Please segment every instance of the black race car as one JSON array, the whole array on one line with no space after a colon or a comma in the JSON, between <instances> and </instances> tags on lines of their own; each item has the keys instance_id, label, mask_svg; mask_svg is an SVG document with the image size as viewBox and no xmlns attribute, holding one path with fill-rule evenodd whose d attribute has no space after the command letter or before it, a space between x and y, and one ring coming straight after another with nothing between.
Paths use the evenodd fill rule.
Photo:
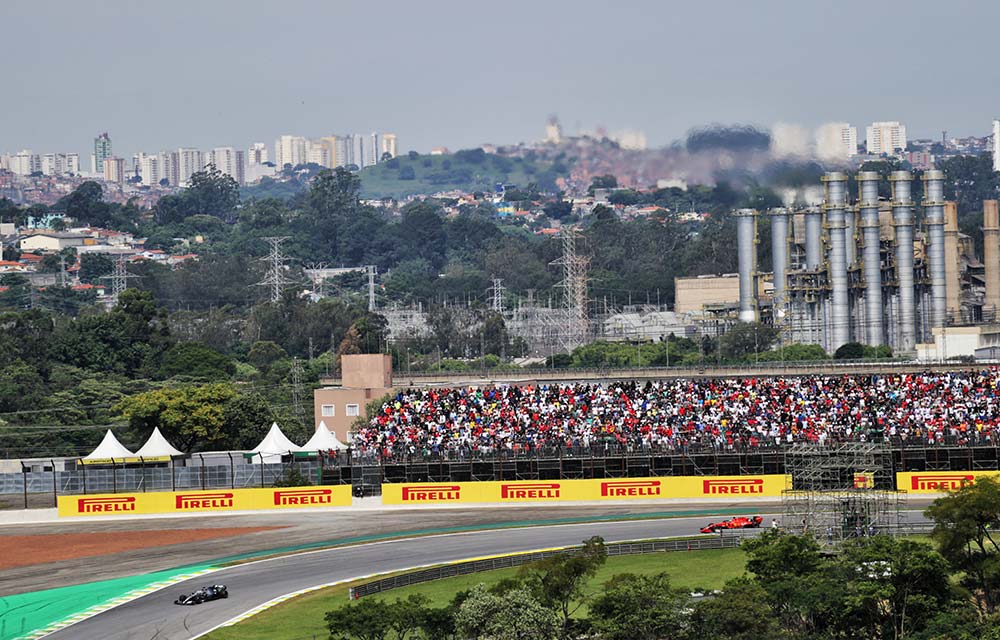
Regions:
<instances>
[{"instance_id":1,"label":"black race car","mask_svg":"<svg viewBox=\"0 0 1000 640\"><path fill-rule=\"evenodd\" d=\"M228 593L226 585L210 585L199 589L189 594L183 594L174 601L175 604L184 605L195 605L214 600L228 598Z\"/></svg>"}]
</instances>

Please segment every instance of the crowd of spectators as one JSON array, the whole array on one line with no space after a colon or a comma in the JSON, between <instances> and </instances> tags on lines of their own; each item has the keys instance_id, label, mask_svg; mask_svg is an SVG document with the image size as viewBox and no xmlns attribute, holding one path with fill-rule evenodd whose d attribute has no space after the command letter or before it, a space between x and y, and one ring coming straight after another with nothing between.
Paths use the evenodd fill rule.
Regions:
<instances>
[{"instance_id":1,"label":"crowd of spectators","mask_svg":"<svg viewBox=\"0 0 1000 640\"><path fill-rule=\"evenodd\" d=\"M1000 369L974 371L878 375L834 375L628 382L497 386L403 390L386 403L370 421L354 435L352 445L356 454L388 458L441 455L453 458L507 453L519 455L541 450L593 450L681 452L701 450L731 451L778 447L794 443L826 443L850 441L888 442L903 445L994 445L1000 433Z\"/></svg>"}]
</instances>

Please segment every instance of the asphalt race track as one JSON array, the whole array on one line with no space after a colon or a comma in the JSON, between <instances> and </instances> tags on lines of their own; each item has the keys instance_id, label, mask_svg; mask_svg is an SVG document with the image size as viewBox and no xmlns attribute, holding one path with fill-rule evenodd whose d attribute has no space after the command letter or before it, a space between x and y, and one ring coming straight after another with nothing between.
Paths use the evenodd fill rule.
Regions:
<instances>
[{"instance_id":1,"label":"asphalt race track","mask_svg":"<svg viewBox=\"0 0 1000 640\"><path fill-rule=\"evenodd\" d=\"M676 536L691 535L710 518L700 517L561 525L475 532L406 539L312 552L230 567L142 597L45 637L63 640L141 640L194 638L235 617L276 597L305 588L370 574L390 572L412 567L483 556L578 544L589 536L600 535L608 542ZM210 583L227 584L230 598L191 607L174 606L173 600L180 594ZM911 511L907 520L917 522L922 516ZM766 524L773 516L764 513Z\"/></svg>"}]
</instances>

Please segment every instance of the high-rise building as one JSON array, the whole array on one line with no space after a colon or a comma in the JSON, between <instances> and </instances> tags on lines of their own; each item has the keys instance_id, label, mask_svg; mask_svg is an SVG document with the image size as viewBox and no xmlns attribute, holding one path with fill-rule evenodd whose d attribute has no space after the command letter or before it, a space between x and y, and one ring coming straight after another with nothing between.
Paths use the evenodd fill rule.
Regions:
<instances>
[{"instance_id":1,"label":"high-rise building","mask_svg":"<svg viewBox=\"0 0 1000 640\"><path fill-rule=\"evenodd\" d=\"M104 171L103 173L105 181L121 184L126 180L126 166L124 158L112 156L104 159L103 163Z\"/></svg>"},{"instance_id":2,"label":"high-rise building","mask_svg":"<svg viewBox=\"0 0 1000 640\"><path fill-rule=\"evenodd\" d=\"M365 143L365 136L360 134L351 136L353 149L353 160L352 164L356 165L359 169L366 166Z\"/></svg>"},{"instance_id":3,"label":"high-rise building","mask_svg":"<svg viewBox=\"0 0 1000 640\"><path fill-rule=\"evenodd\" d=\"M379 142L379 134L376 132L371 132L369 139L369 159L371 161L367 164L376 165L380 161Z\"/></svg>"},{"instance_id":4,"label":"high-rise building","mask_svg":"<svg viewBox=\"0 0 1000 640\"><path fill-rule=\"evenodd\" d=\"M279 171L287 165L294 167L303 164L307 163L307 141L304 137L288 135L282 135L276 140L275 147L275 163Z\"/></svg>"},{"instance_id":5,"label":"high-rise building","mask_svg":"<svg viewBox=\"0 0 1000 640\"><path fill-rule=\"evenodd\" d=\"M348 134L339 138L337 142L339 146L337 150L337 156L340 163L338 166L358 165L358 160L355 155L356 151L355 136L351 134Z\"/></svg>"},{"instance_id":6,"label":"high-rise building","mask_svg":"<svg viewBox=\"0 0 1000 640\"><path fill-rule=\"evenodd\" d=\"M10 171L18 175L27 176L42 170L41 161L40 156L27 148L10 157L9 163L10 167Z\"/></svg>"},{"instance_id":7,"label":"high-rise building","mask_svg":"<svg viewBox=\"0 0 1000 640\"><path fill-rule=\"evenodd\" d=\"M857 128L852 126L848 123L835 122L821 125L816 131L816 153L819 158L827 160L839 160L846 159L857 154Z\"/></svg>"},{"instance_id":8,"label":"high-rise building","mask_svg":"<svg viewBox=\"0 0 1000 640\"><path fill-rule=\"evenodd\" d=\"M231 147L219 147L213 149L206 154L205 161L205 165L212 164L221 172L232 177L239 185L245 184L245 173L244 152Z\"/></svg>"},{"instance_id":9,"label":"high-rise building","mask_svg":"<svg viewBox=\"0 0 1000 640\"><path fill-rule=\"evenodd\" d=\"M331 135L320 138L317 142L325 147L328 157L329 167L332 168L343 165L343 151L342 136Z\"/></svg>"},{"instance_id":10,"label":"high-rise building","mask_svg":"<svg viewBox=\"0 0 1000 640\"><path fill-rule=\"evenodd\" d=\"M94 138L94 152L92 156L92 174L99 175L103 173L103 164L104 160L112 156L112 142L107 131Z\"/></svg>"},{"instance_id":11,"label":"high-rise building","mask_svg":"<svg viewBox=\"0 0 1000 640\"><path fill-rule=\"evenodd\" d=\"M546 130L545 143L558 144L562 141L562 130L558 119L555 115L551 115L547 121Z\"/></svg>"},{"instance_id":12,"label":"high-rise building","mask_svg":"<svg viewBox=\"0 0 1000 640\"><path fill-rule=\"evenodd\" d=\"M74 175L79 174L79 155L74 153L69 154L63 153L50 153L41 155L40 162L40 171L45 175L65 175L70 174Z\"/></svg>"},{"instance_id":13,"label":"high-rise building","mask_svg":"<svg viewBox=\"0 0 1000 640\"><path fill-rule=\"evenodd\" d=\"M172 154L177 159L171 163L176 173L170 180L170 185L183 186L188 186L191 176L195 173L200 171L205 168L205 163L203 154L200 150L192 148L180 148Z\"/></svg>"},{"instance_id":14,"label":"high-rise building","mask_svg":"<svg viewBox=\"0 0 1000 640\"><path fill-rule=\"evenodd\" d=\"M868 153L873 155L894 154L897 150L905 150L907 145L906 128L897 121L887 121L883 122L875 122L866 129L866 144Z\"/></svg>"},{"instance_id":15,"label":"high-rise building","mask_svg":"<svg viewBox=\"0 0 1000 640\"><path fill-rule=\"evenodd\" d=\"M246 155L246 162L248 166L252 166L261 165L269 161L269 155L267 146L263 143L254 143L249 148Z\"/></svg>"},{"instance_id":16,"label":"high-rise building","mask_svg":"<svg viewBox=\"0 0 1000 640\"><path fill-rule=\"evenodd\" d=\"M137 158L139 173L143 184L148 185L158 185L162 179L167 178L165 163L161 162L163 154L150 155L152 154L138 153Z\"/></svg>"},{"instance_id":17,"label":"high-rise building","mask_svg":"<svg viewBox=\"0 0 1000 640\"><path fill-rule=\"evenodd\" d=\"M1000 171L1000 119L994 119L992 129L992 145L993 167L993 171Z\"/></svg>"},{"instance_id":18,"label":"high-rise building","mask_svg":"<svg viewBox=\"0 0 1000 640\"><path fill-rule=\"evenodd\" d=\"M331 154L327 144L321 139L308 140L306 146L306 162L318 165L322 167L331 167Z\"/></svg>"},{"instance_id":19,"label":"high-rise building","mask_svg":"<svg viewBox=\"0 0 1000 640\"><path fill-rule=\"evenodd\" d=\"M397 149L397 135L390 133L386 133L382 135L382 144L381 148L382 154L389 154L389 156L394 158L398 156Z\"/></svg>"}]
</instances>

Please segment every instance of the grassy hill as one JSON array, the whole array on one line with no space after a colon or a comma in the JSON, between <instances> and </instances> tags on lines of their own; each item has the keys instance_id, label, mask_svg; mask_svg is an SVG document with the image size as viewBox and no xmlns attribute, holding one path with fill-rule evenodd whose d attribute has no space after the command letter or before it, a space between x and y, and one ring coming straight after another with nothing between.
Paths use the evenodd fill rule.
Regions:
<instances>
[{"instance_id":1,"label":"grassy hill","mask_svg":"<svg viewBox=\"0 0 1000 640\"><path fill-rule=\"evenodd\" d=\"M568 173L568 166L519 158L508 158L486 153L476 148L443 155L421 155L414 157L406 155L363 169L361 173L363 198L400 197L416 194L428 194L455 189L469 192L474 191L492 190L496 183L515 184L522 187L533 182L543 191L555 191L555 179Z\"/></svg>"}]
</instances>

